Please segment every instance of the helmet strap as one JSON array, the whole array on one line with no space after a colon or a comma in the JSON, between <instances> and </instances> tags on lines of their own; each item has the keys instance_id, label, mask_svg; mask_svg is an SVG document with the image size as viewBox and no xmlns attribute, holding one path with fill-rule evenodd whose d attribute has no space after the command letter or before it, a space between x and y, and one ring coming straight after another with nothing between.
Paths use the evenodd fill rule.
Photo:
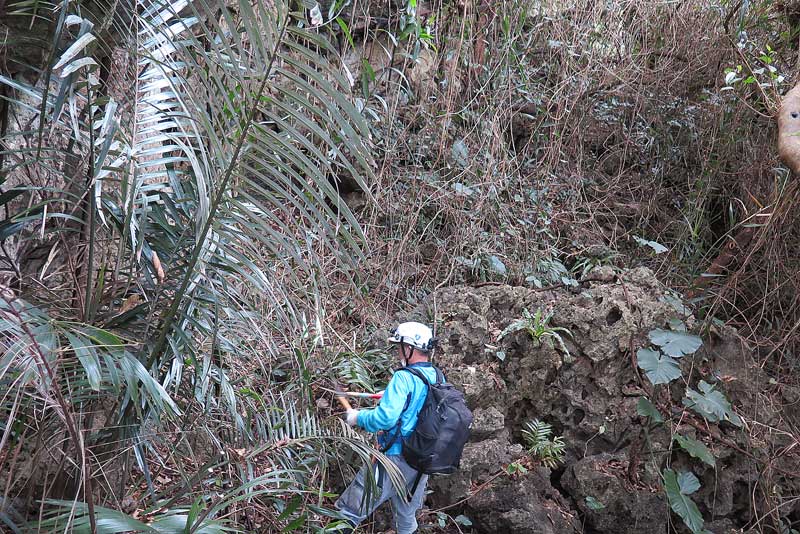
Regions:
<instances>
[{"instance_id":1,"label":"helmet strap","mask_svg":"<svg viewBox=\"0 0 800 534\"><path fill-rule=\"evenodd\" d=\"M400 344L401 353L403 358L403 365L404 367L408 365L410 359L413 354L413 347L410 346L401 341ZM407 353L406 348L409 348Z\"/></svg>"}]
</instances>

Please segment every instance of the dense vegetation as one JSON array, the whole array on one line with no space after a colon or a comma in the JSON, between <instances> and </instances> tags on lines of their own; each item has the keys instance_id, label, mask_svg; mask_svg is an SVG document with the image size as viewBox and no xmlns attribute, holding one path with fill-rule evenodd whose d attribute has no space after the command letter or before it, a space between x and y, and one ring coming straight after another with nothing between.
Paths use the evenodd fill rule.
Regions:
<instances>
[{"instance_id":1,"label":"dense vegetation","mask_svg":"<svg viewBox=\"0 0 800 534\"><path fill-rule=\"evenodd\" d=\"M9 0L0 4L0 29L5 33L0 79L0 277L0 426L0 524L12 531L157 531L161 532L284 531L337 527L330 517L331 495L373 448L338 419L329 392L335 379L371 391L385 381L392 361L374 342L381 328L443 286L484 283L577 288L601 267L647 266L680 294L701 323L735 325L778 391L800 387L800 269L797 179L777 161L773 116L797 73L799 4L787 1L618 2L546 1L233 2L222 0L41 2ZM667 384L681 375L659 334L637 359L651 382ZM570 333L530 313L505 333L522 330L563 343ZM539 421L528 432L556 466L559 440ZM665 489L679 496L693 483L671 474ZM797 437L798 417L788 417L780 431ZM678 445L703 456L701 446L686 440ZM642 405L642 416L656 418L653 406ZM769 533L767 521L750 526Z\"/></svg>"}]
</instances>

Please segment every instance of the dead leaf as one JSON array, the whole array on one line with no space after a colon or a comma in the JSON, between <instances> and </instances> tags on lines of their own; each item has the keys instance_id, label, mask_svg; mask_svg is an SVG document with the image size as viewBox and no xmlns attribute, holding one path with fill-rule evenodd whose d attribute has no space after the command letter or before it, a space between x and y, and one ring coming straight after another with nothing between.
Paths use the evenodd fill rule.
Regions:
<instances>
[{"instance_id":1,"label":"dead leaf","mask_svg":"<svg viewBox=\"0 0 800 534\"><path fill-rule=\"evenodd\" d=\"M157 252L153 251L152 254L152 261L156 274L158 280L160 284L164 282L165 278L165 273L159 258Z\"/></svg>"},{"instance_id":2,"label":"dead leaf","mask_svg":"<svg viewBox=\"0 0 800 534\"><path fill-rule=\"evenodd\" d=\"M121 307L119 311L120 314L127 312L139 305L141 302L140 296L137 294L133 294L126 298Z\"/></svg>"},{"instance_id":3,"label":"dead leaf","mask_svg":"<svg viewBox=\"0 0 800 534\"><path fill-rule=\"evenodd\" d=\"M247 457L247 449L243 448L229 448L228 451L230 455L234 457L236 461L241 462L245 461Z\"/></svg>"}]
</instances>

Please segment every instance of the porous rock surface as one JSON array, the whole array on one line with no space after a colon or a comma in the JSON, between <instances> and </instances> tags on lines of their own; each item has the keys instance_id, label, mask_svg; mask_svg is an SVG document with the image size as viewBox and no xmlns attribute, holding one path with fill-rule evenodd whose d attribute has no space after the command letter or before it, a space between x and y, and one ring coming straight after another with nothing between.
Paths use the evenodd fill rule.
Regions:
<instances>
[{"instance_id":1,"label":"porous rock surface","mask_svg":"<svg viewBox=\"0 0 800 534\"><path fill-rule=\"evenodd\" d=\"M670 433L665 427L646 429L647 422L637 414L636 405L643 394L653 399L653 387L635 366L635 350L647 345L647 333L654 328L665 328L669 319L680 318L691 330L695 319L681 315L681 305L669 298L650 271L641 267L618 275L602 271L589 278L599 279L580 288L546 290L498 285L450 288L437 291L412 316L432 323L435 311L440 348L435 358L449 380L462 389L474 414L471 442L466 446L459 473L431 480L433 508L455 504L472 521L474 532L537 534L584 532L616 534L644 534L667 533L670 522L678 533L685 531L680 519L670 512L659 477L668 459L672 468L693 471L704 486L692 496L715 534L737 532L754 517L750 495L758 481L759 465L750 457L699 434L694 426L680 426L681 433L704 440L718 458L716 470L670 447ZM737 408L751 406L764 383L748 352L731 329L717 328L697 354L683 359L684 376L693 384L710 376L737 377L721 386ZM549 422L568 445L564 464L552 470L525 459L526 452L520 429L534 417ZM552 311L551 326L569 329L570 335L561 333L568 355L552 336L536 340L523 330L498 338L502 331L525 311ZM745 433L727 423L709 425L715 435L746 450L751 446ZM662 385L654 400L679 412L684 388L673 383L669 390ZM499 474L510 462L529 461L526 474ZM777 415L764 408L757 418L772 421ZM593 498L602 508L587 506L587 497ZM797 483L778 477L779 483L794 487ZM686 417L704 425L704 420L687 413Z\"/></svg>"}]
</instances>

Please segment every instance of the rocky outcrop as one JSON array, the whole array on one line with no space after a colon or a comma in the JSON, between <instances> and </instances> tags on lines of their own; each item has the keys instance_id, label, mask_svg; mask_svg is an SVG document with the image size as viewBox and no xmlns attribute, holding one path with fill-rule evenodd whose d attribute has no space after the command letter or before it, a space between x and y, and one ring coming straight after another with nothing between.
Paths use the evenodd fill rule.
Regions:
<instances>
[{"instance_id":1,"label":"rocky outcrop","mask_svg":"<svg viewBox=\"0 0 800 534\"><path fill-rule=\"evenodd\" d=\"M466 447L460 472L432 481L434 506L458 504L460 510L472 520L476 532L543 533L581 532L643 534L666 532L670 522L682 531L681 520L670 511L660 478L664 466L696 473L703 486L693 497L708 523L717 534L748 526L754 517L752 493L760 493L759 476L769 476L787 495L799 493L798 483L773 470L764 472L764 455L745 453L753 447L751 435L727 423L710 424L681 406L686 384L677 382L655 389L636 366L636 350L648 344L647 332L679 319L691 329L696 326L679 301L666 293L648 269L634 269L618 276L605 269L589 277L606 282L591 282L581 288L546 290L507 286L461 287L439 291L414 313L418 319L431 321L435 309L440 347L436 359L450 380L463 389L475 416L471 442ZM686 383L694 387L699 379L718 382L740 412L762 423L777 422L782 415L759 400L766 382L748 351L731 329L713 327L700 351L682 361ZM521 430L533 417L549 422L566 443L565 462L552 471L528 456ZM553 313L546 328L557 328L563 343L548 333L536 339L523 329L499 336L511 322L523 316L523 311ZM711 468L672 445L672 431L702 440L717 457L717 469ZM651 425L636 412L641 396L653 399L670 419L670 425ZM791 437L777 438L759 433L769 445L765 451L791 445ZM772 465L789 474L798 464L795 456L787 455ZM504 469L514 461L530 467L526 473L507 474ZM750 411L760 405L758 415Z\"/></svg>"}]
</instances>

